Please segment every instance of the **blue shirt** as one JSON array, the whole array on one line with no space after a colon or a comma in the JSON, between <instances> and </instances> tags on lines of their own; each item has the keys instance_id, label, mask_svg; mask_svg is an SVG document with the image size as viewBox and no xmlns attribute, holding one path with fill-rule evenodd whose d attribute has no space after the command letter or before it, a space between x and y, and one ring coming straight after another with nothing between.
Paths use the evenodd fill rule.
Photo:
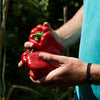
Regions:
<instances>
[{"instance_id":1,"label":"blue shirt","mask_svg":"<svg viewBox=\"0 0 100 100\"><path fill-rule=\"evenodd\" d=\"M88 63L100 64L100 0L84 0L84 14L83 21L82 32L80 45L79 56L79 60L80 58L83 62ZM76 89L79 100L96 100L96 97L99 100L100 100L100 85L84 85L82 86L76 86Z\"/></svg>"}]
</instances>

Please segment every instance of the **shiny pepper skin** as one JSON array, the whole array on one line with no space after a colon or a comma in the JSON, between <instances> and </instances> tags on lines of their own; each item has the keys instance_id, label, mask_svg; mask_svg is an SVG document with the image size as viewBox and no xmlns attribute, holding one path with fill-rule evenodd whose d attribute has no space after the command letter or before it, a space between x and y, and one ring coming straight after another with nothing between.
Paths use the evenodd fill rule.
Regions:
<instances>
[{"instance_id":1,"label":"shiny pepper skin","mask_svg":"<svg viewBox=\"0 0 100 100\"><path fill-rule=\"evenodd\" d=\"M27 66L28 58L27 60L28 53L31 51L28 49L22 54L21 59L25 66L26 64Z\"/></svg>"},{"instance_id":2,"label":"shiny pepper skin","mask_svg":"<svg viewBox=\"0 0 100 100\"><path fill-rule=\"evenodd\" d=\"M55 54L60 54L64 51L64 47L60 42L56 40L50 28L46 26L44 26L40 24L38 25L34 28L31 30L31 33L29 37L29 41L33 43L34 43L34 44L40 51L44 51ZM43 34L40 40L41 41L37 41L33 36L32 38L32 34L36 34L38 32L43 32Z\"/></svg>"},{"instance_id":3,"label":"shiny pepper skin","mask_svg":"<svg viewBox=\"0 0 100 100\"><path fill-rule=\"evenodd\" d=\"M38 72L33 71L35 70L30 70L29 72L29 76L30 76L34 79L36 80L41 78L47 75L51 70L50 71Z\"/></svg>"},{"instance_id":4,"label":"shiny pepper skin","mask_svg":"<svg viewBox=\"0 0 100 100\"><path fill-rule=\"evenodd\" d=\"M50 28L46 26L44 26L40 24L38 25L34 28L31 31L29 37L29 41L33 43L34 45L33 50L34 48L34 52L32 52L28 49L22 54L21 59L24 65L26 65L30 71L29 70L29 75L33 78L35 79L39 79L44 76L48 74L51 71L60 66L58 65L52 65L49 63L44 61L39 57L39 53L42 52L44 52L58 55L62 53L64 51L64 47L60 42L56 40Z\"/></svg>"},{"instance_id":5,"label":"shiny pepper skin","mask_svg":"<svg viewBox=\"0 0 100 100\"><path fill-rule=\"evenodd\" d=\"M52 66L48 63L44 61L39 57L39 53L44 52L42 51L37 51L29 54L27 60L28 58L28 68L33 70L36 71L41 72L42 71L43 72L45 70L51 70L55 68L55 67Z\"/></svg>"},{"instance_id":6,"label":"shiny pepper skin","mask_svg":"<svg viewBox=\"0 0 100 100\"><path fill-rule=\"evenodd\" d=\"M33 78L36 79L43 77L43 76L48 74L50 71L54 70L57 66L56 67L51 65L51 64L48 63L44 61L39 57L39 53L43 52L45 51L37 51L30 53L30 50L26 50L22 55L22 62L29 67L27 68L30 69L29 75Z\"/></svg>"}]
</instances>

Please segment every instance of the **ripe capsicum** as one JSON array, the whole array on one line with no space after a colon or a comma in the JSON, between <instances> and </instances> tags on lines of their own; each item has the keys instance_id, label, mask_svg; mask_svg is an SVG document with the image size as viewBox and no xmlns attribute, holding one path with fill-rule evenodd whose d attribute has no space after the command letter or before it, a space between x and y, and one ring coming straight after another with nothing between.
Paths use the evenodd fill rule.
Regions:
<instances>
[{"instance_id":1,"label":"ripe capsicum","mask_svg":"<svg viewBox=\"0 0 100 100\"><path fill-rule=\"evenodd\" d=\"M44 51L55 54L59 54L63 52L64 51L64 47L60 42L56 40L50 28L46 26L44 26L40 24L38 25L34 28L32 29L29 37L29 41L33 43L34 43L34 44L40 51Z\"/></svg>"},{"instance_id":2,"label":"ripe capsicum","mask_svg":"<svg viewBox=\"0 0 100 100\"><path fill-rule=\"evenodd\" d=\"M32 78L37 79L42 77L47 74L51 71L57 67L59 66L54 67L56 66L53 66L50 64L44 61L39 57L39 53L43 52L45 51L40 51L30 52L30 50L26 50L22 55L21 60L22 58L22 62L26 65L27 65L30 70L29 74Z\"/></svg>"},{"instance_id":3,"label":"ripe capsicum","mask_svg":"<svg viewBox=\"0 0 100 100\"><path fill-rule=\"evenodd\" d=\"M30 70L29 73L29 77L30 75L33 79L37 80L35 79L39 79L47 75L51 70L49 72L49 70L42 72L35 72L34 70Z\"/></svg>"}]
</instances>

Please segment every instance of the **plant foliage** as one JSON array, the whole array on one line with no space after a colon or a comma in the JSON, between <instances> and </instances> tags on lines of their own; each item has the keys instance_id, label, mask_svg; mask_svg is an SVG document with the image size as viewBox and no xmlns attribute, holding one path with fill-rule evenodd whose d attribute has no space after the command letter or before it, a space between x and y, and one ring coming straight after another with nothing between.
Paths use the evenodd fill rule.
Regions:
<instances>
[{"instance_id":1,"label":"plant foliage","mask_svg":"<svg viewBox=\"0 0 100 100\"><path fill-rule=\"evenodd\" d=\"M70 98L73 98L73 88L71 92L70 93L68 88L45 88L36 84L32 83L29 78L28 74L28 70L25 68L22 69L18 68L18 62L19 62L21 58L21 54L25 51L25 49L23 45L25 41L28 41L28 37L30 33L30 30L38 24L42 24L46 21L48 21L51 25L53 29L55 29L59 27L63 24L63 20L59 20L59 19L63 19L63 8L64 6L68 6L68 18L69 20L80 7L82 4L83 3L79 0L10 0L9 5L8 14L6 24L5 36L6 44L6 62L5 66L6 68L5 73L6 91L6 95L9 94L9 89L13 89L10 87L15 84L28 87L33 89L39 92L42 96L37 95L33 93L28 92L25 90L21 90L18 88L13 88L15 89L11 95L10 94L9 100L22 100L20 99L27 100L33 100L31 99L38 100L42 100L40 99L47 100L64 100L65 98L68 100L70 100ZM70 51L72 56L77 56L77 52L78 48L75 44Z\"/></svg>"}]
</instances>

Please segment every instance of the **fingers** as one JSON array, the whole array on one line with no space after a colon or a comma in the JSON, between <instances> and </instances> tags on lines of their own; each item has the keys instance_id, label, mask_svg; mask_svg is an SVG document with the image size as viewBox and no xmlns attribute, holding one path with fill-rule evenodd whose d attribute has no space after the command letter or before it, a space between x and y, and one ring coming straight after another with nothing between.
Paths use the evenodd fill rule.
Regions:
<instances>
[{"instance_id":1,"label":"fingers","mask_svg":"<svg viewBox=\"0 0 100 100\"><path fill-rule=\"evenodd\" d=\"M34 47L34 44L31 42L28 41L24 43L24 47L28 49L30 49ZM44 26L48 26L51 30L50 24L48 22L44 22L43 25Z\"/></svg>"},{"instance_id":2,"label":"fingers","mask_svg":"<svg viewBox=\"0 0 100 100\"><path fill-rule=\"evenodd\" d=\"M44 76L43 78L36 80L35 80L30 76L31 81L34 83L38 84L42 86L46 86L44 87L49 86L54 86L55 85L53 81L49 80L46 79L47 76Z\"/></svg>"},{"instance_id":3,"label":"fingers","mask_svg":"<svg viewBox=\"0 0 100 100\"><path fill-rule=\"evenodd\" d=\"M28 41L24 43L24 47L28 49L35 47L34 46L34 44Z\"/></svg>"},{"instance_id":4,"label":"fingers","mask_svg":"<svg viewBox=\"0 0 100 100\"><path fill-rule=\"evenodd\" d=\"M59 68L57 68L49 73L45 76L40 79L36 80L35 80L30 76L31 81L42 86L48 87L51 86L49 87L53 86L55 87L56 86L60 86L60 83L58 81L60 76L61 79L60 73L61 73L63 68L61 67ZM62 83L62 82L61 81L61 83Z\"/></svg>"},{"instance_id":5,"label":"fingers","mask_svg":"<svg viewBox=\"0 0 100 100\"><path fill-rule=\"evenodd\" d=\"M24 45L24 47L28 49L32 49L34 46L34 44L30 42L25 42ZM24 65L22 61L21 61L18 63L18 67L23 67Z\"/></svg>"},{"instance_id":6,"label":"fingers","mask_svg":"<svg viewBox=\"0 0 100 100\"><path fill-rule=\"evenodd\" d=\"M24 65L22 61L21 60L18 64L18 67L23 67Z\"/></svg>"},{"instance_id":7,"label":"fingers","mask_svg":"<svg viewBox=\"0 0 100 100\"><path fill-rule=\"evenodd\" d=\"M24 47L28 49L32 49L34 46L34 44L28 41L24 43ZM23 67L24 65L22 61L21 60L18 64L18 67Z\"/></svg>"},{"instance_id":8,"label":"fingers","mask_svg":"<svg viewBox=\"0 0 100 100\"><path fill-rule=\"evenodd\" d=\"M49 28L50 24L47 22L45 22L44 21L43 26L48 26Z\"/></svg>"},{"instance_id":9,"label":"fingers","mask_svg":"<svg viewBox=\"0 0 100 100\"><path fill-rule=\"evenodd\" d=\"M52 30L52 29L49 23L48 22L44 22L43 25L43 26L47 26L48 27Z\"/></svg>"},{"instance_id":10,"label":"fingers","mask_svg":"<svg viewBox=\"0 0 100 100\"><path fill-rule=\"evenodd\" d=\"M38 80L34 80L30 75L29 79L30 78L32 82L39 84L40 84L40 81Z\"/></svg>"},{"instance_id":11,"label":"fingers","mask_svg":"<svg viewBox=\"0 0 100 100\"><path fill-rule=\"evenodd\" d=\"M55 55L47 53L40 53L39 55L41 59L42 59L51 63L62 64L63 64L64 61L67 60L67 56L66 58L63 56Z\"/></svg>"},{"instance_id":12,"label":"fingers","mask_svg":"<svg viewBox=\"0 0 100 100\"><path fill-rule=\"evenodd\" d=\"M28 41L24 43L24 47L28 49L32 49L34 46L35 45L31 42ZM52 31L52 28L51 28L49 23L48 22L44 22L43 25L44 26L48 26Z\"/></svg>"}]
</instances>

